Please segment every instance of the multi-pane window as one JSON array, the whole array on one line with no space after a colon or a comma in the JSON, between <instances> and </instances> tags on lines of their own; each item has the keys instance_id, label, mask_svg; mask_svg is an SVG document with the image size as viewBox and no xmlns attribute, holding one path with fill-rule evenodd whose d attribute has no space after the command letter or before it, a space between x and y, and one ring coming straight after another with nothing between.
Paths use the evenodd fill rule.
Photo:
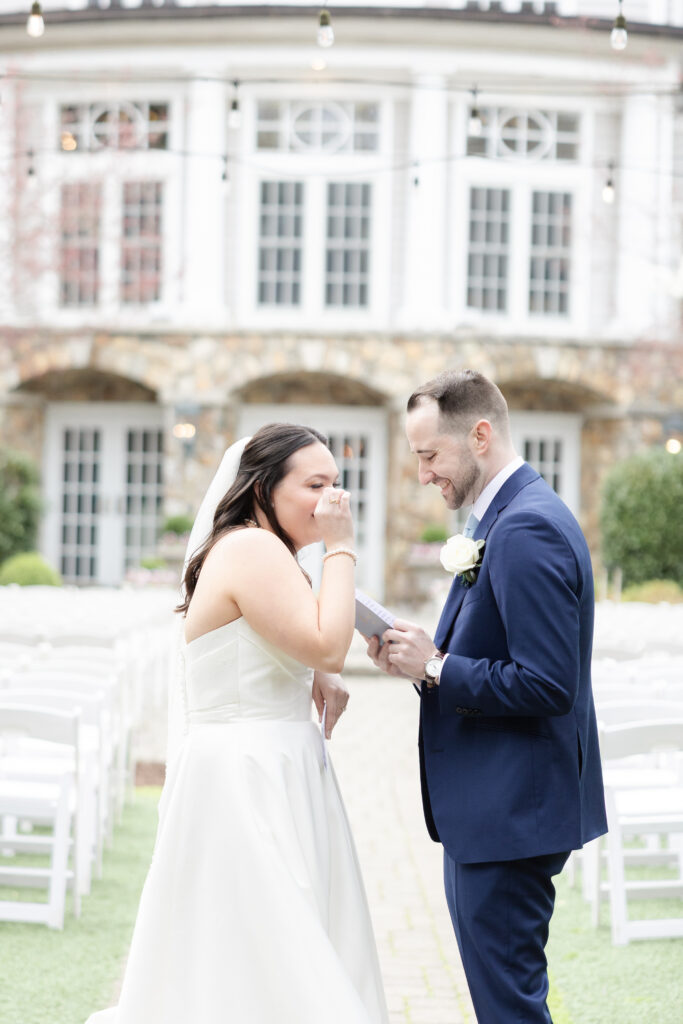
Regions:
<instances>
[{"instance_id":1,"label":"multi-pane window","mask_svg":"<svg viewBox=\"0 0 683 1024\"><path fill-rule=\"evenodd\" d=\"M547 437L543 438L536 437L524 439L523 457L529 464L533 466L545 481L558 493L562 492L563 480L564 459L562 438Z\"/></svg>"},{"instance_id":2,"label":"multi-pane window","mask_svg":"<svg viewBox=\"0 0 683 1024\"><path fill-rule=\"evenodd\" d=\"M479 109L481 127L477 135L472 133L471 118L468 123L467 155L497 158L569 161L577 161L579 157L580 129L580 118L577 113L560 111L516 110L489 107Z\"/></svg>"},{"instance_id":3,"label":"multi-pane window","mask_svg":"<svg viewBox=\"0 0 683 1024\"><path fill-rule=\"evenodd\" d=\"M163 183L155 181L124 182L122 190L122 219L121 242L120 293L121 302L125 304L141 304L159 301L161 297L162 269L162 237Z\"/></svg>"},{"instance_id":4,"label":"multi-pane window","mask_svg":"<svg viewBox=\"0 0 683 1024\"><path fill-rule=\"evenodd\" d=\"M303 182L262 181L260 187L258 278L257 292L259 305L297 306L301 304L304 201L304 186Z\"/></svg>"},{"instance_id":5,"label":"multi-pane window","mask_svg":"<svg viewBox=\"0 0 683 1024\"><path fill-rule=\"evenodd\" d=\"M371 206L371 185L367 183L327 183L327 215L325 277L325 306L364 307L368 306L369 284Z\"/></svg>"},{"instance_id":6,"label":"multi-pane window","mask_svg":"<svg viewBox=\"0 0 683 1024\"><path fill-rule=\"evenodd\" d=\"M485 188L470 188L469 240L467 274L467 306L485 311L505 312L507 307L510 233L510 193L509 189Z\"/></svg>"},{"instance_id":7,"label":"multi-pane window","mask_svg":"<svg viewBox=\"0 0 683 1024\"><path fill-rule=\"evenodd\" d=\"M130 150L151 149L167 149L169 145L169 105L165 103L122 101L60 105L60 136L59 143L63 151L96 151L104 149Z\"/></svg>"},{"instance_id":8,"label":"multi-pane window","mask_svg":"<svg viewBox=\"0 0 683 1024\"><path fill-rule=\"evenodd\" d=\"M572 232L571 228L572 202L572 193L562 192L534 191L532 195L532 210L529 285L529 313L534 314L554 314L567 315L569 311L569 296Z\"/></svg>"},{"instance_id":9,"label":"multi-pane window","mask_svg":"<svg viewBox=\"0 0 683 1024\"><path fill-rule=\"evenodd\" d=\"M96 579L99 536L99 479L101 436L98 429L70 429L63 432L63 472L61 521L60 525L61 541L60 571L66 581L71 582L92 580Z\"/></svg>"},{"instance_id":10,"label":"multi-pane window","mask_svg":"<svg viewBox=\"0 0 683 1024\"><path fill-rule=\"evenodd\" d=\"M60 235L59 244L59 300L61 306L87 306L96 304L99 296L99 265L101 190L100 184L84 183L70 183L61 185Z\"/></svg>"},{"instance_id":11,"label":"multi-pane window","mask_svg":"<svg viewBox=\"0 0 683 1024\"><path fill-rule=\"evenodd\" d=\"M155 429L136 429L127 431L126 446L125 546L125 566L138 565L143 558L154 553L163 502L163 433Z\"/></svg>"},{"instance_id":12,"label":"multi-pane window","mask_svg":"<svg viewBox=\"0 0 683 1024\"><path fill-rule=\"evenodd\" d=\"M266 100L257 104L256 148L260 150L275 150L300 153L375 152L379 149L380 133L379 104L370 102L311 102Z\"/></svg>"}]
</instances>

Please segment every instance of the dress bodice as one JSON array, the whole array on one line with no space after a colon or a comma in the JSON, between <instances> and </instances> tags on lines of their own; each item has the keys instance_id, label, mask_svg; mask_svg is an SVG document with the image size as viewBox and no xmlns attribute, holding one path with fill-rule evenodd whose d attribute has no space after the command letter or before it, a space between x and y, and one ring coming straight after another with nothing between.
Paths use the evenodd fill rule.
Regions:
<instances>
[{"instance_id":1,"label":"dress bodice","mask_svg":"<svg viewBox=\"0 0 683 1024\"><path fill-rule=\"evenodd\" d=\"M309 721L311 716L311 698L313 671L271 644L250 627L244 618L240 617L187 643L185 653L188 721L190 725L250 720Z\"/></svg>"}]
</instances>

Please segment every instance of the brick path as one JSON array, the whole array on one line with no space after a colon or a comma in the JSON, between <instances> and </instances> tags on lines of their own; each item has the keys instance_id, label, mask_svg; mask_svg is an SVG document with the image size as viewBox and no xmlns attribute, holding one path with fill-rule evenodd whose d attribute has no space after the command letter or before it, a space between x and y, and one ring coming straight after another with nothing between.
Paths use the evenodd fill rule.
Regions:
<instances>
[{"instance_id":1,"label":"brick path","mask_svg":"<svg viewBox=\"0 0 683 1024\"><path fill-rule=\"evenodd\" d=\"M442 882L442 848L428 838L422 815L417 748L418 701L411 685L376 674L346 676L352 698L329 746L357 844L375 929L390 1014L391 1024L476 1024L446 904Z\"/></svg>"}]
</instances>

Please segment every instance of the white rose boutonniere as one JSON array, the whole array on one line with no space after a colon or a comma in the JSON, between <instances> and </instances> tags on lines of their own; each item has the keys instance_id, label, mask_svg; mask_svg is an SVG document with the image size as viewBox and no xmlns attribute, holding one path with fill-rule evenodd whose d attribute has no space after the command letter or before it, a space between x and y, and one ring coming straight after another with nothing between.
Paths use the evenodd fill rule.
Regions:
<instances>
[{"instance_id":1,"label":"white rose boutonniere","mask_svg":"<svg viewBox=\"0 0 683 1024\"><path fill-rule=\"evenodd\" d=\"M481 539L477 540L458 534L449 538L445 546L441 549L440 560L445 569L459 577L464 586L469 587L476 581L477 575L482 563L485 541Z\"/></svg>"}]
</instances>

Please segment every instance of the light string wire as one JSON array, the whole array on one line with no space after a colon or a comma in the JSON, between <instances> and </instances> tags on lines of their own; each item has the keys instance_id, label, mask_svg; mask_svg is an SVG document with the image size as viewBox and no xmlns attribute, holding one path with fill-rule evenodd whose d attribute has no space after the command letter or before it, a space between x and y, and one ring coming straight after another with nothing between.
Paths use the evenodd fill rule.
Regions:
<instances>
[{"instance_id":1,"label":"light string wire","mask_svg":"<svg viewBox=\"0 0 683 1024\"><path fill-rule=\"evenodd\" d=\"M340 169L338 165L329 169L288 169L251 158L230 150L222 149L211 153L171 148L160 149L139 147L120 150L104 146L97 150L82 150L64 151L59 146L29 147L5 153L5 165L22 160L34 165L39 157L49 155L58 157L64 161L77 160L83 163L90 158L110 157L112 161L139 158L153 154L155 158L164 156L195 160L207 160L222 164L227 160L231 167L238 166L266 175L275 175L278 180L328 180L333 175L359 179L409 171L415 172L428 166L481 161L517 168L521 166L543 168L553 167L557 171L577 176L586 171L603 171L611 174L618 189L618 172L627 172L673 179L683 178L683 167L680 171L660 166L643 166L619 162L611 157L588 162L578 160L526 159L485 154L450 153L438 156L420 157L407 156L388 163L375 161L365 153L360 156L369 161L365 167ZM317 158L326 157L331 161L347 156L356 158L359 154L334 152L309 154ZM285 156L309 156L298 151L286 151ZM573 187L573 182L567 180L567 188ZM489 187L501 187L496 183L491 183ZM283 151L274 151L279 157Z\"/></svg>"},{"instance_id":2,"label":"light string wire","mask_svg":"<svg viewBox=\"0 0 683 1024\"><path fill-rule=\"evenodd\" d=\"M164 73L157 76L129 74L118 75L107 72L86 75L52 72L0 71L0 84L18 82L75 85L125 85L138 84L146 86L204 83L225 85L234 88L236 82L242 90L251 86L270 86L297 85L303 88L314 86L354 86L390 88L409 93L423 91L471 97L473 87L470 83L426 82L375 77L317 75L303 70L299 74L262 77L238 78L235 71L219 75L174 74ZM485 94L527 97L535 91L561 98L589 97L597 99L617 99L630 96L683 97L683 82L643 82L635 83L602 81L598 83L576 82L570 88L559 82L556 86L542 78L528 85L500 84L492 82L482 86L480 75L476 84L480 107L485 109L487 105L482 98Z\"/></svg>"}]
</instances>

